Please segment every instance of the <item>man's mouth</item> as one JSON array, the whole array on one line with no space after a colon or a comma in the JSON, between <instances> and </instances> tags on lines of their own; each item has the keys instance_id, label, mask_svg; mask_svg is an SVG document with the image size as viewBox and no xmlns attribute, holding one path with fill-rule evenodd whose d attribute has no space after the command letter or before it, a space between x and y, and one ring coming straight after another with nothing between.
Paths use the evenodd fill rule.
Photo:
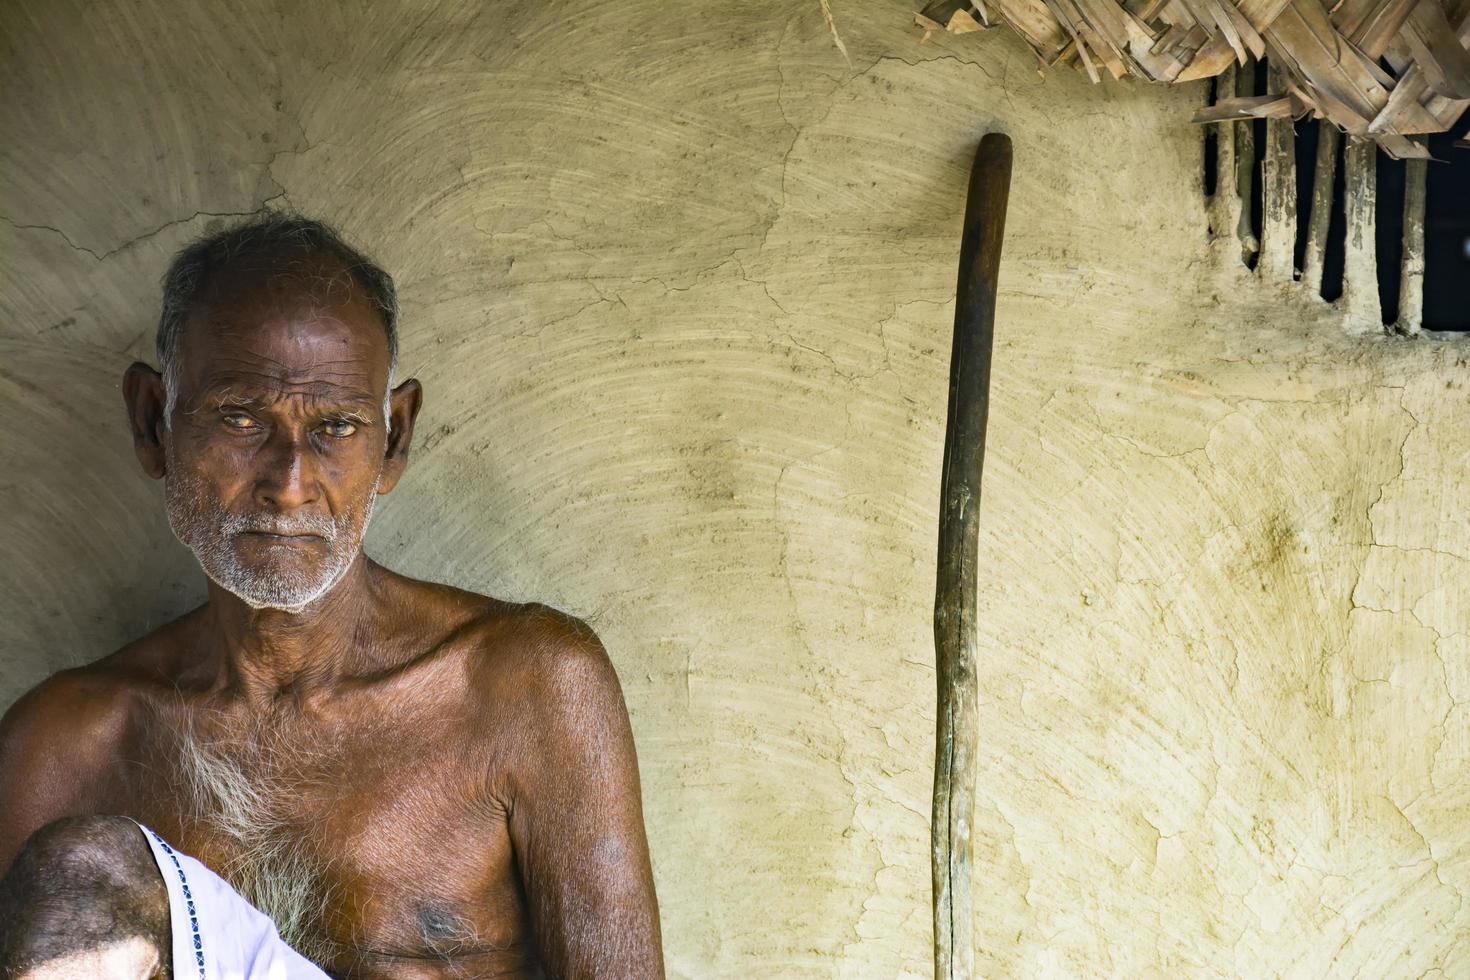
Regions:
<instances>
[{"instance_id":1,"label":"man's mouth","mask_svg":"<svg viewBox=\"0 0 1470 980\"><path fill-rule=\"evenodd\" d=\"M324 540L320 535L308 533L278 533L262 531L244 531L240 536L254 538L269 543L292 544L306 544Z\"/></svg>"}]
</instances>

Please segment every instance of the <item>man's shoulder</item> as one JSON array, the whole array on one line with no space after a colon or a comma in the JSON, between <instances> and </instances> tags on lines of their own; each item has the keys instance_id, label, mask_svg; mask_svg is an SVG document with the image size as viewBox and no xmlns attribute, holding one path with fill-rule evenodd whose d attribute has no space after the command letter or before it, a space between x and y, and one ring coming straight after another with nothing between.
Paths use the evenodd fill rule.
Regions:
<instances>
[{"instance_id":1,"label":"man's shoulder","mask_svg":"<svg viewBox=\"0 0 1470 980\"><path fill-rule=\"evenodd\" d=\"M127 680L114 675L112 665L95 664L57 672L28 691L0 717L0 865L7 864L23 838L36 828L62 815L92 812L99 803L98 795L114 775L126 744L136 702Z\"/></svg>"},{"instance_id":2,"label":"man's shoulder","mask_svg":"<svg viewBox=\"0 0 1470 980\"><path fill-rule=\"evenodd\" d=\"M44 746L54 752L82 746L92 746L113 742L128 718L135 699L137 675L112 655L94 663L54 673L22 695L0 718L0 759L9 760L14 753Z\"/></svg>"},{"instance_id":3,"label":"man's shoulder","mask_svg":"<svg viewBox=\"0 0 1470 980\"><path fill-rule=\"evenodd\" d=\"M517 602L392 573L402 593L402 607L422 610L423 620L418 624L402 623L403 628L431 632L430 652L467 654L477 665L493 671L553 669L569 661L605 661L608 657L595 631L584 620L543 602Z\"/></svg>"},{"instance_id":4,"label":"man's shoulder","mask_svg":"<svg viewBox=\"0 0 1470 980\"><path fill-rule=\"evenodd\" d=\"M460 638L470 657L473 672L479 682L514 686L524 698L565 692L568 684L582 684L599 679L615 679L611 661L596 632L582 619L543 602L507 604L465 625Z\"/></svg>"},{"instance_id":5,"label":"man's shoulder","mask_svg":"<svg viewBox=\"0 0 1470 980\"><path fill-rule=\"evenodd\" d=\"M636 786L631 729L621 683L608 652L592 627L582 619L544 603L527 603L480 624L468 674L474 714L483 720L480 730L496 736L496 796L521 800L547 792L547 783L567 780L585 786L607 786L624 779ZM601 771L609 765L621 775Z\"/></svg>"},{"instance_id":6,"label":"man's shoulder","mask_svg":"<svg viewBox=\"0 0 1470 980\"><path fill-rule=\"evenodd\" d=\"M611 659L596 632L584 619L542 602L512 603L464 592L460 601L473 608L476 599L485 603L464 619L440 647L454 651L464 665L472 692L483 703L500 712L513 703L518 712L528 711L537 714L576 703L615 701L620 709L622 704L621 690Z\"/></svg>"},{"instance_id":7,"label":"man's shoulder","mask_svg":"<svg viewBox=\"0 0 1470 980\"><path fill-rule=\"evenodd\" d=\"M5 865L31 831L61 816L93 812L106 803L121 762L126 758L142 707L153 695L174 690L167 673L171 650L177 648L176 621L92 663L58 671L28 690L0 716L0 867Z\"/></svg>"},{"instance_id":8,"label":"man's shoulder","mask_svg":"<svg viewBox=\"0 0 1470 980\"><path fill-rule=\"evenodd\" d=\"M566 709L567 705L598 706L616 713L624 712L621 688L611 660L596 632L585 620L544 602L516 602L391 573L398 594L393 601L395 608L415 610L414 615L397 619L404 647L418 650L399 672L406 683L410 676L425 677L423 671L453 678L452 687L463 685L472 702L470 714L488 722L543 724L546 712ZM433 683L419 689L444 689Z\"/></svg>"},{"instance_id":9,"label":"man's shoulder","mask_svg":"<svg viewBox=\"0 0 1470 980\"><path fill-rule=\"evenodd\" d=\"M79 755L116 745L139 704L150 694L172 689L174 650L179 646L178 637L194 612L173 621L91 663L54 672L26 692L0 716L0 762L12 761L17 752L28 754L40 747L52 755L70 752Z\"/></svg>"}]
</instances>

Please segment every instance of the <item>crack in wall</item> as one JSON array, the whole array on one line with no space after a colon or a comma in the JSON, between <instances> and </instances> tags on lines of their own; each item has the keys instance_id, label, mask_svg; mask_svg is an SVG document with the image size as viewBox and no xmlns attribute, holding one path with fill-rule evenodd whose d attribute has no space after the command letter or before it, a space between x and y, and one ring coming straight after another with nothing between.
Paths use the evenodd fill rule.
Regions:
<instances>
[{"instance_id":1,"label":"crack in wall","mask_svg":"<svg viewBox=\"0 0 1470 980\"><path fill-rule=\"evenodd\" d=\"M247 217L259 214L276 202L285 198L284 192L279 192L262 201L256 208L241 212L219 212L199 210L186 217L172 220L126 240L112 248L100 253L90 248L77 244L61 229L50 225L18 223L6 216L0 214L0 220L20 230L43 230L54 234L73 250L90 256L100 262L143 242L149 240L166 231L177 226L190 223L201 217Z\"/></svg>"}]
</instances>

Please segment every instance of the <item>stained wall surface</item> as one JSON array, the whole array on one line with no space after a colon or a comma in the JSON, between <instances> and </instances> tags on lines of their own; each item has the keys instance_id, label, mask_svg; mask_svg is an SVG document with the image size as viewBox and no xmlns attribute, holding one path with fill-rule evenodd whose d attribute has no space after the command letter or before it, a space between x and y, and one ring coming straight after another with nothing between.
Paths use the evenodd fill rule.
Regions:
<instances>
[{"instance_id":1,"label":"stained wall surface","mask_svg":"<svg viewBox=\"0 0 1470 980\"><path fill-rule=\"evenodd\" d=\"M1353 337L1324 306L1264 288L1206 242L1198 131L1185 124L1203 89L1097 85L1065 70L1040 78L1031 52L1004 32L920 41L904 4L832 0L840 51L817 3L380 3L376 5L34 2L5 6L0 100L0 706L54 669L94 659L200 601L202 578L163 520L160 494L133 462L118 393L122 368L150 355L159 276L174 248L231 216L278 204L328 218L396 274L404 303L404 370L422 379L428 398L408 479L378 509L368 551L401 571L511 598L547 600L591 620L619 667L634 725L672 977L920 977L930 975L927 852L934 688L931 612L939 473L957 249L968 162L983 131L1006 130L1015 142L982 515L982 748L974 839L978 961L986 976L1470 976L1470 552L1467 345Z\"/></svg>"}]
</instances>

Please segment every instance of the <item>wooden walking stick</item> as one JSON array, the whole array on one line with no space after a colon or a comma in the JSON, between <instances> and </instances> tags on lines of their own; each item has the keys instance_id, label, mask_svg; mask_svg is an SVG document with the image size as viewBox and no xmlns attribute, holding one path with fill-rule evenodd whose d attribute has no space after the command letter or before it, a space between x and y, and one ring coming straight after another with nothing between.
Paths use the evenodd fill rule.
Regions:
<instances>
[{"instance_id":1,"label":"wooden walking stick","mask_svg":"<svg viewBox=\"0 0 1470 980\"><path fill-rule=\"evenodd\" d=\"M937 980L970 980L974 970L970 868L977 737L976 614L978 516L998 273L1012 162L1011 140L994 132L982 138L971 172L961 245L942 478L934 623L938 696L937 741L932 820L932 858L935 971Z\"/></svg>"}]
</instances>

